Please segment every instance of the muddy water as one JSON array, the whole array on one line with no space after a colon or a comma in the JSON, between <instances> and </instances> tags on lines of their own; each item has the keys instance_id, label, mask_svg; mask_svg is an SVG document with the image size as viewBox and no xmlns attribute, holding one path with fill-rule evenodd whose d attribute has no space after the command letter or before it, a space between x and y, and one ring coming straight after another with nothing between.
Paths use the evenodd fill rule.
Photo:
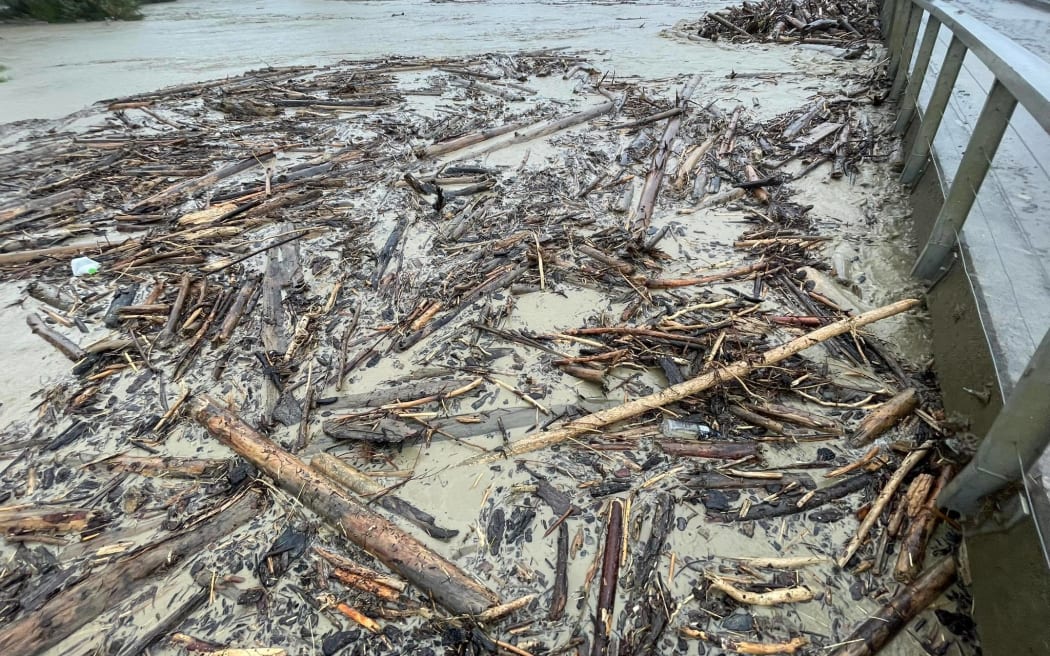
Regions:
<instances>
[{"instance_id":1,"label":"muddy water","mask_svg":"<svg viewBox=\"0 0 1050 656\"><path fill-rule=\"evenodd\" d=\"M556 1L497 0L465 3L404 0L354 2L341 0L252 0L245 2L217 2L206 0L182 0L147 7L145 21L68 25L0 25L0 61L10 79L0 87L0 123L30 118L57 118L101 99L232 74L259 67L305 63L313 64L386 55L446 55L559 47L610 51L604 61L620 74L643 74L651 77L690 69L673 43L655 38L661 30L724 2L673 0L617 4Z\"/></svg>"}]
</instances>

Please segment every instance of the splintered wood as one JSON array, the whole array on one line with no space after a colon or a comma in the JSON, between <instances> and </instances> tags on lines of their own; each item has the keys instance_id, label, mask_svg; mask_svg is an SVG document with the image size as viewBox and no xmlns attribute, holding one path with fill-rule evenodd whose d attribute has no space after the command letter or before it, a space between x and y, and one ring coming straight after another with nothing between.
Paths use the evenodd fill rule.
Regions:
<instances>
[{"instance_id":1,"label":"splintered wood","mask_svg":"<svg viewBox=\"0 0 1050 656\"><path fill-rule=\"evenodd\" d=\"M853 639L845 653L871 653L952 581L954 561L927 559L955 545L935 499L957 468L943 440L951 431L930 373L887 343L922 319L920 302L902 290L876 305L860 277L828 258L845 239L867 239L878 214L838 217L841 208L878 206L873 185L893 144L878 61L830 60L836 77L783 79L776 100L797 108L773 117L743 74L681 74L650 81L613 74L566 50L453 58L397 58L277 68L111 100L62 123L22 126L0 151L0 287L19 346L35 367L0 410L14 422L0 433L0 556L0 653L409 653L618 654L673 653L687 637L735 654L818 653ZM705 39L832 42L849 54L876 47L873 6L774 1L728 9L702 20L690 35ZM70 260L81 255L100 263L94 275L71 276ZM819 182L842 199L831 209L808 193Z\"/></svg>"}]
</instances>

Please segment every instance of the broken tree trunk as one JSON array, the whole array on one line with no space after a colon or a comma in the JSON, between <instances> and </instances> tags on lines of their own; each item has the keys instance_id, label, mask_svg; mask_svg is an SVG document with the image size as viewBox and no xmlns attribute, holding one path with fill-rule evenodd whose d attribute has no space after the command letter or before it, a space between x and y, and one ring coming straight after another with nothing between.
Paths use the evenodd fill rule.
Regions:
<instances>
[{"instance_id":1,"label":"broken tree trunk","mask_svg":"<svg viewBox=\"0 0 1050 656\"><path fill-rule=\"evenodd\" d=\"M216 437L277 482L280 486L334 525L352 542L375 556L386 565L425 592L454 614L476 614L499 603L499 598L452 563L434 552L386 519L360 504L328 479L310 468L302 461L253 429L211 397L204 395L192 398L188 405L192 416Z\"/></svg>"},{"instance_id":2,"label":"broken tree trunk","mask_svg":"<svg viewBox=\"0 0 1050 656\"><path fill-rule=\"evenodd\" d=\"M658 193L663 180L665 167L670 156L673 142L677 134L682 121L682 115L691 96L701 79L700 74L694 74L687 82L680 92L675 108L681 111L669 120L652 161L652 165L646 177L642 192L638 210L639 216L635 224L635 229L640 232L644 232L648 227L652 218Z\"/></svg>"},{"instance_id":3,"label":"broken tree trunk","mask_svg":"<svg viewBox=\"0 0 1050 656\"><path fill-rule=\"evenodd\" d=\"M434 517L395 495L388 494L389 490L378 484L363 472L353 467L336 457L323 452L313 457L309 466L361 496L371 500L390 511L403 517L424 530L427 534L439 539L447 540L458 535L459 531L442 528L436 525Z\"/></svg>"},{"instance_id":4,"label":"broken tree trunk","mask_svg":"<svg viewBox=\"0 0 1050 656\"><path fill-rule=\"evenodd\" d=\"M142 581L161 568L186 556L199 552L207 545L257 515L258 495L248 493L220 511L202 520L179 535L141 549L100 572L61 592L49 600L43 607L0 632L0 653L29 655L41 653L60 642L103 612L117 605L142 587Z\"/></svg>"},{"instance_id":5,"label":"broken tree trunk","mask_svg":"<svg viewBox=\"0 0 1050 656\"><path fill-rule=\"evenodd\" d=\"M541 122L516 132L508 139L491 144L471 154L471 156L478 156L502 149L508 146L522 143L553 134L562 130L591 120L614 110L617 105L616 101L611 100L572 115L559 119Z\"/></svg>"},{"instance_id":6,"label":"broken tree trunk","mask_svg":"<svg viewBox=\"0 0 1050 656\"><path fill-rule=\"evenodd\" d=\"M591 656L606 656L609 652L609 641L614 615L614 609L621 556L621 549L624 538L624 503L619 499L614 499L611 504L604 548L597 611L595 615L595 627Z\"/></svg>"},{"instance_id":7,"label":"broken tree trunk","mask_svg":"<svg viewBox=\"0 0 1050 656\"><path fill-rule=\"evenodd\" d=\"M825 326L747 360L743 360L701 375L658 392L610 409L597 412L568 423L560 428L520 440L510 445L502 453L481 455L467 460L462 464L476 464L492 462L504 457L511 457L558 444L623 420L632 418L654 409L660 408L723 383L743 377L757 368L773 365L817 344L882 319L911 309L919 304L919 300L907 299L852 317Z\"/></svg>"},{"instance_id":8,"label":"broken tree trunk","mask_svg":"<svg viewBox=\"0 0 1050 656\"><path fill-rule=\"evenodd\" d=\"M899 631L913 619L945 590L954 581L956 574L956 565L953 556L949 555L925 572L922 577L906 587L876 613L856 628L840 648L833 652L832 656L873 656Z\"/></svg>"},{"instance_id":9,"label":"broken tree trunk","mask_svg":"<svg viewBox=\"0 0 1050 656\"><path fill-rule=\"evenodd\" d=\"M918 406L918 393L913 387L899 393L884 403L862 420L850 440L851 445L855 447L863 447L869 444L894 425L901 419L911 413Z\"/></svg>"},{"instance_id":10,"label":"broken tree trunk","mask_svg":"<svg viewBox=\"0 0 1050 656\"><path fill-rule=\"evenodd\" d=\"M80 360L86 357L86 352L77 345L56 331L47 326L41 318L34 313L27 316L26 320L33 333L39 336L53 346L69 359L75 362Z\"/></svg>"},{"instance_id":11,"label":"broken tree trunk","mask_svg":"<svg viewBox=\"0 0 1050 656\"><path fill-rule=\"evenodd\" d=\"M898 490L902 482L910 472L927 454L931 445L927 443L909 454L903 461L901 465L891 477L874 502L855 534L838 560L839 567L844 567L862 545L867 535Z\"/></svg>"}]
</instances>

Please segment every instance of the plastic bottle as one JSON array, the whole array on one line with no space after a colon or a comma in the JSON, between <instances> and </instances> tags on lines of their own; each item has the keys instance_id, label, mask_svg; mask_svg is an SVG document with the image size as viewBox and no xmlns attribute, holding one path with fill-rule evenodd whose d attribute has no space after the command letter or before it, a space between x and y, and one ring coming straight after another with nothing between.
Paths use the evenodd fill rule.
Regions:
<instances>
[{"instance_id":1,"label":"plastic bottle","mask_svg":"<svg viewBox=\"0 0 1050 656\"><path fill-rule=\"evenodd\" d=\"M666 437L677 438L700 438L713 436L714 432L712 428L704 423L668 418L663 421L660 428L661 433Z\"/></svg>"},{"instance_id":2,"label":"plastic bottle","mask_svg":"<svg viewBox=\"0 0 1050 656\"><path fill-rule=\"evenodd\" d=\"M95 275L100 269L100 263L88 257L76 257L71 262L71 268L74 276Z\"/></svg>"}]
</instances>

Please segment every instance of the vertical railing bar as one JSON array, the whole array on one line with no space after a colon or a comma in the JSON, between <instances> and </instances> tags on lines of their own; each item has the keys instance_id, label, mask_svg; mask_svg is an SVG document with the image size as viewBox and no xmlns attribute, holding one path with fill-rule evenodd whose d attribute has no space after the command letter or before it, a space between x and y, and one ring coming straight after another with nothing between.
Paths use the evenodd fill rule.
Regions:
<instances>
[{"instance_id":1,"label":"vertical railing bar","mask_svg":"<svg viewBox=\"0 0 1050 656\"><path fill-rule=\"evenodd\" d=\"M992 86L940 211L934 224L932 232L915 265L912 275L921 279L933 279L954 248L957 236L970 212L1017 104L1017 98L997 79Z\"/></svg>"},{"instance_id":2,"label":"vertical railing bar","mask_svg":"<svg viewBox=\"0 0 1050 656\"><path fill-rule=\"evenodd\" d=\"M899 134L904 134L910 123L917 107L919 94L924 82L933 50L935 46L941 24L939 20L931 14L927 14L927 21L922 40L920 44L914 67L908 81L895 125L895 131Z\"/></svg>"},{"instance_id":3,"label":"vertical railing bar","mask_svg":"<svg viewBox=\"0 0 1050 656\"><path fill-rule=\"evenodd\" d=\"M884 40L888 41L892 25L891 24L893 13L899 3L911 0L883 0L880 12L880 19L881 29Z\"/></svg>"},{"instance_id":4,"label":"vertical railing bar","mask_svg":"<svg viewBox=\"0 0 1050 656\"><path fill-rule=\"evenodd\" d=\"M893 101L898 100L909 76L909 72L919 29L924 11L917 4L911 4L909 18L901 49L900 61L896 70L896 74L889 98Z\"/></svg>"},{"instance_id":5,"label":"vertical railing bar","mask_svg":"<svg viewBox=\"0 0 1050 656\"><path fill-rule=\"evenodd\" d=\"M910 8L912 4L910 0L898 0L897 5L894 12L890 35L887 44L889 55L889 64L887 68L887 75L891 77L895 75L898 66L901 60L900 53L907 24L907 20L910 13Z\"/></svg>"},{"instance_id":6,"label":"vertical railing bar","mask_svg":"<svg viewBox=\"0 0 1050 656\"><path fill-rule=\"evenodd\" d=\"M901 175L901 182L907 185L912 184L922 171L930 154L931 146L942 119L967 51L965 44L957 37L953 35L929 102L924 113L919 131Z\"/></svg>"}]
</instances>

